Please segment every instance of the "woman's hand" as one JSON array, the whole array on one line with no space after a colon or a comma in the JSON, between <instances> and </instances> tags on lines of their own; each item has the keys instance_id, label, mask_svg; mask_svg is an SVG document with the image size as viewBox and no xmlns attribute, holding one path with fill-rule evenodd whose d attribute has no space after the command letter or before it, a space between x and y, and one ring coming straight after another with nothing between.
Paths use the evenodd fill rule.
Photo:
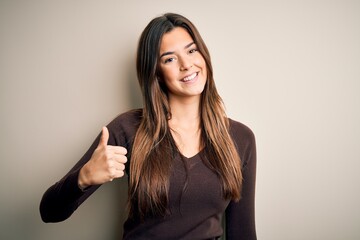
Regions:
<instances>
[{"instance_id":1,"label":"woman's hand","mask_svg":"<svg viewBox=\"0 0 360 240\"><path fill-rule=\"evenodd\" d=\"M79 187L83 189L91 185L97 185L105 183L111 181L116 178L124 177L125 163L128 161L126 156L127 152L126 148L119 146L113 146L107 145L109 137L109 132L107 128L103 126L102 131L102 135L100 139L99 143L93 154L91 158L81 169L79 173L78 182Z\"/></svg>"}]
</instances>

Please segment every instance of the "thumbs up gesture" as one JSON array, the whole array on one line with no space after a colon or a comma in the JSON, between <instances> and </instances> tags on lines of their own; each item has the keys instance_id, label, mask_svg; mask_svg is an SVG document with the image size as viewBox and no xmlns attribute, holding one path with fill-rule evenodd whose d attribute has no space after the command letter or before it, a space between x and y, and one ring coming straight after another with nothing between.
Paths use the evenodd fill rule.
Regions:
<instances>
[{"instance_id":1,"label":"thumbs up gesture","mask_svg":"<svg viewBox=\"0 0 360 240\"><path fill-rule=\"evenodd\" d=\"M113 180L113 179L122 177L124 175L125 165L127 161L126 156L127 152L126 148L119 146L112 146L108 145L109 133L108 129L104 126L102 129L102 134L98 145L89 161L82 167L79 173L78 182L79 187L83 189L91 185L97 185L105 183Z\"/></svg>"}]
</instances>

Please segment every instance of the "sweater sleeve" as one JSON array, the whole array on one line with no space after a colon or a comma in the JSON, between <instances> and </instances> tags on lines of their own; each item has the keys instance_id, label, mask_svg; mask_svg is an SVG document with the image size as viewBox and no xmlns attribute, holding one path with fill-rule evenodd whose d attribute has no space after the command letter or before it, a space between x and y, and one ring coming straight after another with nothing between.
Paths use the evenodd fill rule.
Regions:
<instances>
[{"instance_id":1,"label":"sweater sleeve","mask_svg":"<svg viewBox=\"0 0 360 240\"><path fill-rule=\"evenodd\" d=\"M77 208L91 195L101 186L99 185L94 185L89 187L84 191L81 190L78 185L78 177L80 170L90 159L93 153L97 147L101 136L101 132L84 155L64 177L49 188L44 194L40 203L40 213L41 217L44 222L58 222L63 221L70 217ZM109 136L108 145L118 146L122 146L128 149L127 157L130 159L130 154L134 137L141 120L142 114L142 109L136 109L121 114L108 124L107 127L109 131ZM128 160L127 166L128 168L129 161Z\"/></svg>"},{"instance_id":2,"label":"sweater sleeve","mask_svg":"<svg viewBox=\"0 0 360 240\"><path fill-rule=\"evenodd\" d=\"M85 191L81 190L78 185L78 177L80 170L90 159L93 153L97 147L100 139L101 134L99 134L90 147L84 155L75 165L64 177L49 188L44 194L41 200L40 205L40 213L41 217L44 222L58 222L63 221L70 217L75 210L93 193L100 187L100 185L96 185L88 187ZM109 138L108 145L117 145L114 135L112 131L111 126L108 126L109 132Z\"/></svg>"},{"instance_id":3,"label":"sweater sleeve","mask_svg":"<svg viewBox=\"0 0 360 240\"><path fill-rule=\"evenodd\" d=\"M242 167L243 181L241 199L237 202L231 201L228 206L225 213L226 221L226 240L257 240L255 224L255 192L256 170L256 147L254 135L251 130L245 127L245 131L236 132L234 139L238 148L242 162Z\"/></svg>"}]
</instances>

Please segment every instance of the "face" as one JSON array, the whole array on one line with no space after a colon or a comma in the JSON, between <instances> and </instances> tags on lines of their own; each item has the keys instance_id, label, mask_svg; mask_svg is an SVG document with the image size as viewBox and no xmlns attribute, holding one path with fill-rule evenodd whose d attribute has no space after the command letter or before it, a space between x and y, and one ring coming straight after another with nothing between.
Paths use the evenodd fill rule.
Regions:
<instances>
[{"instance_id":1,"label":"face","mask_svg":"<svg viewBox=\"0 0 360 240\"><path fill-rule=\"evenodd\" d=\"M192 38L186 30L180 27L178 27L163 35L160 48L160 56L159 65L161 73L161 82L163 80L168 90L169 100L178 99L182 99L195 98L199 99L205 85L207 76L206 65L205 60L197 49L197 47Z\"/></svg>"}]
</instances>

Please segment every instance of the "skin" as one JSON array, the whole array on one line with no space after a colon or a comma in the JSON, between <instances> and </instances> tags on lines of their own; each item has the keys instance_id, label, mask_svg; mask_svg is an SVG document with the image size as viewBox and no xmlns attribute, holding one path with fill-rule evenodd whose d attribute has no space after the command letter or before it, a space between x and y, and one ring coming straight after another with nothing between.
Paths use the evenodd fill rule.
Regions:
<instances>
[{"instance_id":1,"label":"skin","mask_svg":"<svg viewBox=\"0 0 360 240\"><path fill-rule=\"evenodd\" d=\"M168 33L164 34L160 47L160 56L159 67L162 74L161 81L164 81L169 91L168 94L170 103L177 102L187 103L191 102L195 102L199 103L201 94L204 88L206 81L206 66L205 61L201 54L197 51L197 47L190 35L185 29L178 27Z\"/></svg>"},{"instance_id":2,"label":"skin","mask_svg":"<svg viewBox=\"0 0 360 240\"><path fill-rule=\"evenodd\" d=\"M91 158L82 168L79 173L78 182L79 188L85 188L91 185L96 185L105 183L111 181L116 178L124 177L125 163L128 161L126 156L127 152L126 148L119 146L112 146L108 145L109 133L107 128L103 127L102 131L102 135L98 145L93 154Z\"/></svg>"},{"instance_id":3,"label":"skin","mask_svg":"<svg viewBox=\"0 0 360 240\"><path fill-rule=\"evenodd\" d=\"M189 158L195 155L200 151L202 147L200 143L200 100L206 81L207 74L205 61L201 54L197 50L195 43L187 31L182 28L178 27L164 35L161 42L160 51L159 67L162 76L160 81L163 81L167 87L170 107L172 112L172 118L168 121L174 139L182 155ZM80 188L85 188L89 186L103 184L117 178L124 177L127 149L120 146L112 146L108 145L109 132L107 128L103 126L101 138L97 147L89 161L83 166L79 173L78 184Z\"/></svg>"},{"instance_id":4,"label":"skin","mask_svg":"<svg viewBox=\"0 0 360 240\"><path fill-rule=\"evenodd\" d=\"M169 103L171 108L172 117L169 121L169 125L172 131L173 137L182 155L189 158L195 155L200 151L202 147L200 143L200 99L206 83L207 73L205 60L197 49L193 39L185 29L178 27L163 36L160 48L160 58L159 65L162 75L161 82L163 80L168 90Z\"/></svg>"}]
</instances>

